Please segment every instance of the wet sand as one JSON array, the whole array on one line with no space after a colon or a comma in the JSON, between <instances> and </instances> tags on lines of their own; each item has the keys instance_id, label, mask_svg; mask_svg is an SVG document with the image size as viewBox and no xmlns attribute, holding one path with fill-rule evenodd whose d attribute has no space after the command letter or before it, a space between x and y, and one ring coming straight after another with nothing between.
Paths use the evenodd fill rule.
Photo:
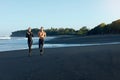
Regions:
<instances>
[{"instance_id":1,"label":"wet sand","mask_svg":"<svg viewBox=\"0 0 120 80\"><path fill-rule=\"evenodd\" d=\"M28 50L18 50L14 51L0 52L0 80L120 80L120 45L102 45L100 46L94 46L78 47L54 48L50 49L46 48L43 56L40 56L39 51L38 49L33 49L32 53L32 57L28 57Z\"/></svg>"}]
</instances>

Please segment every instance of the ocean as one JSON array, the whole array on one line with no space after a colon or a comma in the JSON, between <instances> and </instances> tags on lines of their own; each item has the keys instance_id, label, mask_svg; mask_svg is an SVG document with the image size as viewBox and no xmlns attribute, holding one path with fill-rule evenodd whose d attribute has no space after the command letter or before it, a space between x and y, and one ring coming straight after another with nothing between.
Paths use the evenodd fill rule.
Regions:
<instances>
[{"instance_id":1,"label":"ocean","mask_svg":"<svg viewBox=\"0 0 120 80\"><path fill-rule=\"evenodd\" d=\"M0 37L0 52L7 51L17 50L28 49L27 40L27 38L23 37ZM63 47L74 46L78 46L78 44L44 44L44 48L52 48ZM39 38L37 37L33 37L33 43L32 48L38 48L38 45L33 45L37 43L38 43ZM46 39L46 41L49 40L56 38L57 37L46 37L45 41Z\"/></svg>"},{"instance_id":2,"label":"ocean","mask_svg":"<svg viewBox=\"0 0 120 80\"><path fill-rule=\"evenodd\" d=\"M0 37L0 52L3 51L7 51L16 50L27 49L28 47L27 42L27 38L23 37ZM38 37L34 37L33 40L33 44L36 43L38 43L38 39L39 41ZM56 37L48 37L44 40L50 40ZM37 45L32 45L32 48L36 48L39 46ZM50 47L50 45L49 44L45 44L45 47Z\"/></svg>"},{"instance_id":3,"label":"ocean","mask_svg":"<svg viewBox=\"0 0 120 80\"><path fill-rule=\"evenodd\" d=\"M17 50L28 49L27 40L27 38L23 37L0 37L0 52L7 51ZM88 46L103 45L118 44L120 44L120 42L111 42L109 43L101 43L87 44L46 44L45 42L44 47L45 48L53 48L64 47L79 46ZM38 45L34 45L39 42L37 41L39 40L38 37L34 37L33 39L33 43L32 48L38 48ZM46 37L45 41L46 39L46 41L49 40L56 38L57 37Z\"/></svg>"}]
</instances>

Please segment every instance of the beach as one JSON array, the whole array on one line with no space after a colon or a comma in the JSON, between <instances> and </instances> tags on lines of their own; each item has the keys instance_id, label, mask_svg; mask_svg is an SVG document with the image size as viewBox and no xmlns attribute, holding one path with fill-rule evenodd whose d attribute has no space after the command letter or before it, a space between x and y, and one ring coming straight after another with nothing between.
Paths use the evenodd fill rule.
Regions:
<instances>
[{"instance_id":1,"label":"beach","mask_svg":"<svg viewBox=\"0 0 120 80\"><path fill-rule=\"evenodd\" d=\"M41 57L38 49L33 49L32 52L32 56L30 57L28 57L28 50L18 50L12 51L0 52L0 80L120 80L120 44L115 44L117 45L105 45L93 46L75 47L71 47L53 48L45 48L44 55L42 56Z\"/></svg>"},{"instance_id":2,"label":"beach","mask_svg":"<svg viewBox=\"0 0 120 80\"><path fill-rule=\"evenodd\" d=\"M120 5L120 0L1 0L0 3L0 34L0 80L120 80L120 9L119 11Z\"/></svg>"}]
</instances>

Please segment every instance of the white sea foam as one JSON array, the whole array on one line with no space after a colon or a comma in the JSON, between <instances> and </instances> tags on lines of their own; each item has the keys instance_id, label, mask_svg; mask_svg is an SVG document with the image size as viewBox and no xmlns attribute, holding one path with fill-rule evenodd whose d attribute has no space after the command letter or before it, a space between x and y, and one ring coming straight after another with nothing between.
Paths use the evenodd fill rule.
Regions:
<instances>
[{"instance_id":1,"label":"white sea foam","mask_svg":"<svg viewBox=\"0 0 120 80\"><path fill-rule=\"evenodd\" d=\"M7 40L12 38L8 36L0 36L0 40Z\"/></svg>"}]
</instances>

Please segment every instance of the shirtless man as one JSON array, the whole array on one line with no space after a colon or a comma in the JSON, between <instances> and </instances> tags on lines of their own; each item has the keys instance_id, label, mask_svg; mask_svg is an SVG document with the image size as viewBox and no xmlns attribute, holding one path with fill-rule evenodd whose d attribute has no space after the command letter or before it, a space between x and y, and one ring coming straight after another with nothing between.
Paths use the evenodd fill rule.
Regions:
<instances>
[{"instance_id":1,"label":"shirtless man","mask_svg":"<svg viewBox=\"0 0 120 80\"><path fill-rule=\"evenodd\" d=\"M28 39L27 43L28 41L29 52L29 56L31 56L31 49L33 41L32 39L33 35L33 34L30 27L29 26L27 33L26 31L26 36Z\"/></svg>"},{"instance_id":2,"label":"shirtless man","mask_svg":"<svg viewBox=\"0 0 120 80\"><path fill-rule=\"evenodd\" d=\"M40 55L44 54L43 53L43 50L44 40L46 36L46 32L44 31L43 27L41 27L39 33L38 31L39 43Z\"/></svg>"}]
</instances>

